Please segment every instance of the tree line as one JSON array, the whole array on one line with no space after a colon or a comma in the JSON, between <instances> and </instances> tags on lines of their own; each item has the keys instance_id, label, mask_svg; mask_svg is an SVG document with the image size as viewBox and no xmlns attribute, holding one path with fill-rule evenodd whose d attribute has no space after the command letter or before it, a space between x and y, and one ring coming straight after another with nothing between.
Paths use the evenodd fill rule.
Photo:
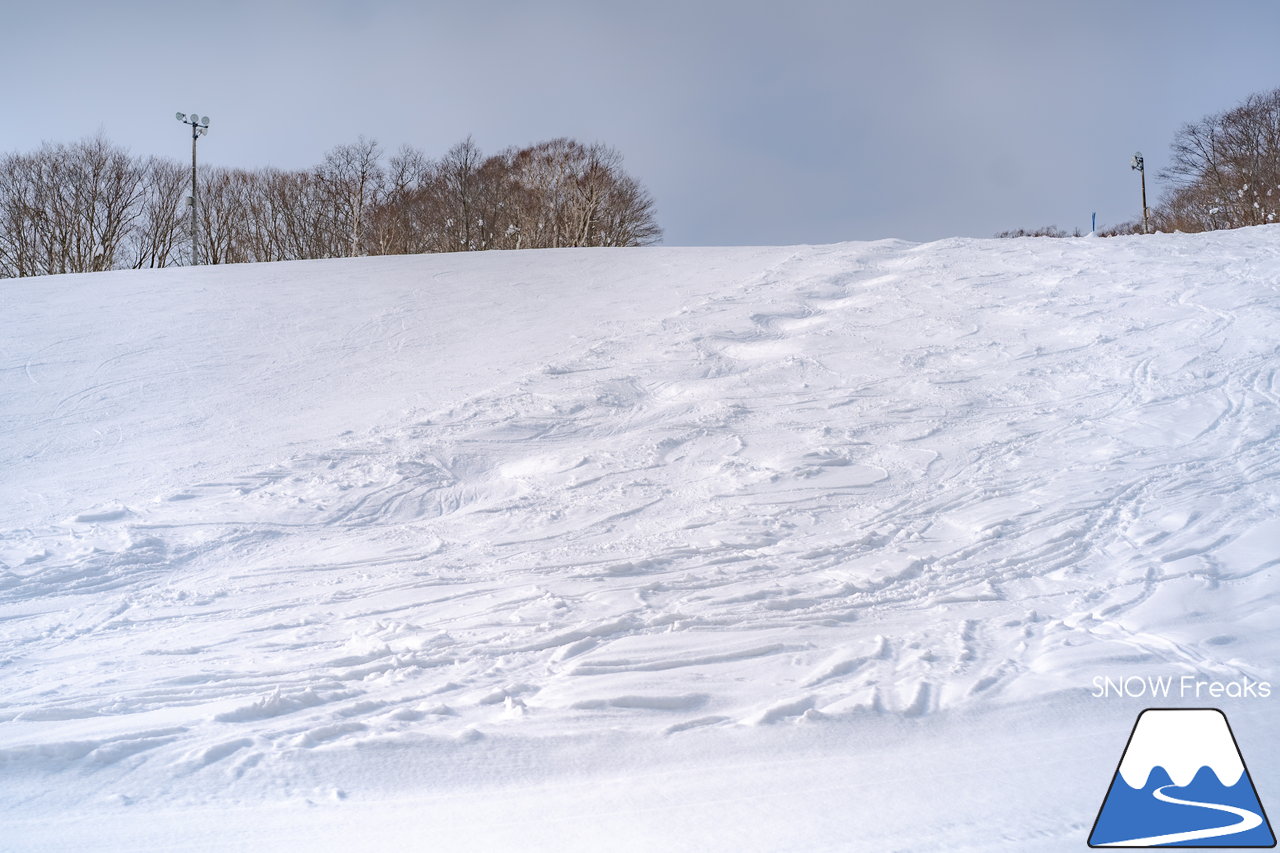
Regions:
<instances>
[{"instance_id":1,"label":"tree line","mask_svg":"<svg viewBox=\"0 0 1280 853\"><path fill-rule=\"evenodd\" d=\"M1236 107L1183 126L1172 143L1170 165L1159 174L1171 185L1153 212L1160 230L1192 232L1234 228L1280 222L1280 88L1251 96Z\"/></svg>"},{"instance_id":2,"label":"tree line","mask_svg":"<svg viewBox=\"0 0 1280 853\"><path fill-rule=\"evenodd\" d=\"M299 170L202 167L197 174L197 263L215 264L412 253L560 247L649 245L661 239L651 195L622 168L622 156L612 147L560 138L485 156L469 137L435 160L408 145L387 157L375 140L361 139L330 149L317 167ZM71 144L45 144L37 151L0 157L0 278L119 269L163 267L190 262L190 166L174 160L133 155L99 135Z\"/></svg>"},{"instance_id":3,"label":"tree line","mask_svg":"<svg viewBox=\"0 0 1280 853\"><path fill-rule=\"evenodd\" d=\"M1236 107L1181 126L1171 145L1169 165L1157 174L1168 185L1149 215L1151 229L1166 232L1204 232L1280 222L1280 89L1251 95ZM997 233L997 237L1043 236L1066 237L1068 233L1052 225L1035 229L1018 229ZM1142 216L1098 231L1099 237L1143 233Z\"/></svg>"}]
</instances>

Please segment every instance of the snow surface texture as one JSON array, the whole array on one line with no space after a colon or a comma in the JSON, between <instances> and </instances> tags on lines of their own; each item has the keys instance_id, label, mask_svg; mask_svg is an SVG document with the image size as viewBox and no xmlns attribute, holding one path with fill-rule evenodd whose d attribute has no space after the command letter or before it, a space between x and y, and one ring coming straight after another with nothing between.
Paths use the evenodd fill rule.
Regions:
<instances>
[{"instance_id":1,"label":"snow surface texture","mask_svg":"<svg viewBox=\"0 0 1280 853\"><path fill-rule=\"evenodd\" d=\"M113 273L0 283L0 849L1076 850L1082 847L1137 712L1151 701L1091 698L1092 678L1146 675L1277 681L1280 646L1280 227L1207 235L1117 239L893 242L793 248L588 250L424 256ZM1263 799L1280 790L1274 715L1257 699L1226 706Z\"/></svg>"}]
</instances>

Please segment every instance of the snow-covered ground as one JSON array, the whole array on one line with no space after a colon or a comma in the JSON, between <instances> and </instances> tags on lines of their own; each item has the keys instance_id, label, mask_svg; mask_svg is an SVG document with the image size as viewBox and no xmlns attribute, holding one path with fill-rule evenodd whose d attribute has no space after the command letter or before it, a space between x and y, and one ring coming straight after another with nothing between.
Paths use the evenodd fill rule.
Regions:
<instances>
[{"instance_id":1,"label":"snow-covered ground","mask_svg":"<svg viewBox=\"0 0 1280 853\"><path fill-rule=\"evenodd\" d=\"M1272 697L1094 698L1095 678L1190 676L1205 683L1280 680L1280 226L1206 235L1110 239L896 242L781 248L577 250L399 257L97 274L0 282L0 849L1081 850L1138 711L1147 706L1220 706L1230 718L1264 806L1280 795L1280 737Z\"/></svg>"}]
</instances>

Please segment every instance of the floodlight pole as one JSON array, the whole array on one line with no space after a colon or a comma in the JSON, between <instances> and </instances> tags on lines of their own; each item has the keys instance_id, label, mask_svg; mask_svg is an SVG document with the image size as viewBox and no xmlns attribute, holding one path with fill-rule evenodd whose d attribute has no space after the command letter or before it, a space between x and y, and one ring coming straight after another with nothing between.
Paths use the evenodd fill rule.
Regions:
<instances>
[{"instance_id":1,"label":"floodlight pole","mask_svg":"<svg viewBox=\"0 0 1280 853\"><path fill-rule=\"evenodd\" d=\"M192 122L192 155L191 178L191 200L190 207L191 219L190 226L191 234L191 260L190 265L195 266L198 262L197 256L198 238L197 175L197 124Z\"/></svg>"},{"instance_id":2,"label":"floodlight pole","mask_svg":"<svg viewBox=\"0 0 1280 853\"><path fill-rule=\"evenodd\" d=\"M198 218L197 195L197 139L208 132L209 122L209 116L200 116L193 113L189 119L184 113L177 113L176 118L180 121L191 126L192 134L191 194L190 198L191 220L190 225L191 241L190 265L197 265L198 251Z\"/></svg>"},{"instance_id":3,"label":"floodlight pole","mask_svg":"<svg viewBox=\"0 0 1280 853\"><path fill-rule=\"evenodd\" d=\"M1145 175L1144 160L1141 152L1136 152L1133 157L1131 163L1131 169L1140 172L1142 199L1143 227L1143 234L1150 234L1149 223L1149 210L1147 204L1147 199L1145 185Z\"/></svg>"}]
</instances>

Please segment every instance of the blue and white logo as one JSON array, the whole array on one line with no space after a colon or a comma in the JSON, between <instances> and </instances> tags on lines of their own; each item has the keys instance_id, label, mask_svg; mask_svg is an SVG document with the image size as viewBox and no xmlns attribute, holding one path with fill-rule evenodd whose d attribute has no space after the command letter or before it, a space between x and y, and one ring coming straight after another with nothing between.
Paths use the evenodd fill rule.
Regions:
<instances>
[{"instance_id":1,"label":"blue and white logo","mask_svg":"<svg viewBox=\"0 0 1280 853\"><path fill-rule=\"evenodd\" d=\"M1090 836L1089 847L1197 847L1270 848L1277 843L1225 715L1217 709L1147 709L1139 715Z\"/></svg>"}]
</instances>

